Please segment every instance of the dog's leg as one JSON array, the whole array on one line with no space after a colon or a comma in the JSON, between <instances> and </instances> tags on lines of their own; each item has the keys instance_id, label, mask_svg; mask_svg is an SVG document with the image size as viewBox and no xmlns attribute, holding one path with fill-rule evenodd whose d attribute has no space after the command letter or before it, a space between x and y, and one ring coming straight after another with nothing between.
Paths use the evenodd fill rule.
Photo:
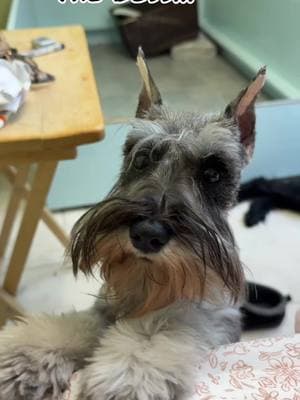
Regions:
<instances>
[{"instance_id":1,"label":"dog's leg","mask_svg":"<svg viewBox=\"0 0 300 400\"><path fill-rule=\"evenodd\" d=\"M129 320L125 321L119 321L113 326L108 329L101 341L100 346L95 351L89 365L84 369L82 377L82 391L78 399L99 400L168 400L182 398L182 394L193 388L194 374L197 369L197 364L203 355L206 346L201 346L202 341L198 333L193 328L166 321L140 321Z\"/></svg>"},{"instance_id":2,"label":"dog's leg","mask_svg":"<svg viewBox=\"0 0 300 400\"><path fill-rule=\"evenodd\" d=\"M60 316L48 316L30 317L13 326L9 326L0 332L0 400L44 400L45 398L58 399L62 392L68 387L70 378L73 372L84 366L84 359L91 354L104 323L94 308L92 311L73 313Z\"/></svg>"},{"instance_id":3,"label":"dog's leg","mask_svg":"<svg viewBox=\"0 0 300 400\"><path fill-rule=\"evenodd\" d=\"M155 313L137 320L119 320L107 330L100 341L100 345L94 352L82 374L82 389L78 400L174 400L180 400L184 399L193 392L198 369L206 353L214 347L237 340L240 332L240 315L238 310L229 308L220 310L205 309L190 305L177 313L176 309Z\"/></svg>"}]
</instances>

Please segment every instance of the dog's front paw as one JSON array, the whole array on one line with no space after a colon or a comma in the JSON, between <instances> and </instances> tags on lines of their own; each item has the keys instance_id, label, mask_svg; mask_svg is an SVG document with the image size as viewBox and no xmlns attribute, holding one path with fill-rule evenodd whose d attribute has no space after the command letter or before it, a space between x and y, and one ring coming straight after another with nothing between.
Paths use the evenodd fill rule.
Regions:
<instances>
[{"instance_id":1,"label":"dog's front paw","mask_svg":"<svg viewBox=\"0 0 300 400\"><path fill-rule=\"evenodd\" d=\"M191 352L195 353L195 344L191 340L191 346L182 343L190 338L186 335L181 335L177 332L159 329L153 334L143 325L143 321L129 321L119 320L114 326L110 327L100 341L100 346L96 349L82 373L80 386L82 391L78 399L99 400L173 400L182 398L182 393L192 385L190 385L194 362L192 357L187 358Z\"/></svg>"},{"instance_id":2,"label":"dog's front paw","mask_svg":"<svg viewBox=\"0 0 300 400\"><path fill-rule=\"evenodd\" d=\"M0 400L44 400L46 399L57 400L62 397L62 393L68 388L71 376L74 369L74 364L59 354L31 347L26 347L15 349L0 349Z\"/></svg>"},{"instance_id":3,"label":"dog's front paw","mask_svg":"<svg viewBox=\"0 0 300 400\"><path fill-rule=\"evenodd\" d=\"M83 390L77 400L87 399L85 400L175 400L179 399L182 392L176 385L157 377L153 378L149 381L147 376L144 377L144 383L138 382L139 377L134 375L127 380L125 376L118 381L110 382L112 385L108 389L107 382L102 385L97 383L96 386L94 381L85 380L89 383L83 385Z\"/></svg>"}]
</instances>

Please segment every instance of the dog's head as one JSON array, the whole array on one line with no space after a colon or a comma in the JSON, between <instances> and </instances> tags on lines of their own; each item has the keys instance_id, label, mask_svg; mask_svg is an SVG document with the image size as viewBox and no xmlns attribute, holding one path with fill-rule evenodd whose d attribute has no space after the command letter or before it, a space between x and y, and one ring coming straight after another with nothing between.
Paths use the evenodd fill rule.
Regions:
<instances>
[{"instance_id":1,"label":"dog's head","mask_svg":"<svg viewBox=\"0 0 300 400\"><path fill-rule=\"evenodd\" d=\"M242 293L244 275L232 234L226 220L227 211L235 203L242 169L248 162L253 152L255 135L255 120L254 101L264 85L265 69L261 69L255 78L221 114L200 116L196 113L174 113L163 107L160 94L153 80L141 51L138 56L138 65L143 81L136 118L124 146L124 160L119 179L106 199L91 209L78 221L73 229L71 251L75 274L79 269L90 274L97 263L107 286L107 295L112 295L119 314L137 316L162 308L180 299L222 301L224 296L237 300Z\"/></svg>"}]
</instances>

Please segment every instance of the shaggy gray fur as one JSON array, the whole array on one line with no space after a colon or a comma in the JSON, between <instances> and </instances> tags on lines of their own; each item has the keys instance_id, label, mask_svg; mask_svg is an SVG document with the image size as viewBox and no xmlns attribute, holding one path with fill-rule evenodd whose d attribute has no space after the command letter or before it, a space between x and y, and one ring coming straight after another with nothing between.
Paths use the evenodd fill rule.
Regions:
<instances>
[{"instance_id":1,"label":"shaggy gray fur","mask_svg":"<svg viewBox=\"0 0 300 400\"><path fill-rule=\"evenodd\" d=\"M0 335L0 400L28 400L61 399L62 392L68 388L70 378L73 372L84 367L82 379L82 393L77 400L106 400L110 399L145 400L168 400L188 395L198 366L204 354L213 347L239 340L240 324L239 312L233 308L219 309L207 304L198 305L184 302L139 319L120 320L110 325L106 320L99 319L99 309L103 309L101 304L86 313L72 314L59 317L46 316L29 319L14 326L6 328Z\"/></svg>"},{"instance_id":2,"label":"shaggy gray fur","mask_svg":"<svg viewBox=\"0 0 300 400\"><path fill-rule=\"evenodd\" d=\"M59 400L63 391L67 388L73 372L82 369L82 392L78 400L180 400L189 395L200 363L206 352L216 346L237 341L240 335L240 316L237 305L243 291L243 272L232 234L226 220L228 209L234 204L239 186L240 172L252 153L255 133L254 101L263 84L265 71L261 70L253 83L220 115L201 116L190 113L173 113L161 106L161 97L140 52L138 62L144 82L137 113L138 119L134 122L124 148L124 162L119 179L107 199L97 205L79 220L73 231L71 250L75 273L80 269L90 274L98 260L107 283L93 308L85 312L56 316L30 317L0 332L0 400ZM137 252L130 243L129 230L138 218L150 220L157 219L167 227L172 241L155 254ZM159 272L174 273L173 265L180 267L176 276L183 285L176 285L175 298L165 306L153 308L138 317L138 310L146 304L149 294L145 288L159 287L159 293L173 293L170 281L156 282L150 272L162 265L168 267ZM115 286L110 287L111 272L117 264L122 266L122 257L140 267L143 279L134 285L123 276L122 268L118 269L120 276L114 282ZM192 277L187 286L188 290L196 282L201 281L212 302L200 293L184 292L187 276L192 273ZM130 249L125 251L120 242L105 254L106 238L117 237L121 233ZM114 253L124 255L114 264ZM118 294L114 296L108 295L110 289L115 289ZM130 286L124 291L123 280ZM184 260L191 261L190 268Z\"/></svg>"}]
</instances>

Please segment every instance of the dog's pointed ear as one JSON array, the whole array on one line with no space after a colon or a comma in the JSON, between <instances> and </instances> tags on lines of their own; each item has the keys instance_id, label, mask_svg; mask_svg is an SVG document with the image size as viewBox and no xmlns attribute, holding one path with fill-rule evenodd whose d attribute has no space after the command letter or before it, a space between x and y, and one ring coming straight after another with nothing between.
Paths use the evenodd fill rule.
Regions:
<instances>
[{"instance_id":1,"label":"dog's pointed ear","mask_svg":"<svg viewBox=\"0 0 300 400\"><path fill-rule=\"evenodd\" d=\"M136 113L136 118L145 118L145 116L151 107L151 106L156 105L160 106L162 103L161 95L153 79L148 66L146 62L145 57L143 51L141 47L139 47L137 59L137 64L140 74L142 78L143 84L142 90L139 96L139 101Z\"/></svg>"},{"instance_id":2,"label":"dog's pointed ear","mask_svg":"<svg viewBox=\"0 0 300 400\"><path fill-rule=\"evenodd\" d=\"M255 124L256 120L255 113L255 101L262 89L264 85L266 77L266 67L262 67L258 72L256 76L250 84L243 90L239 94L235 100L228 105L225 111L225 117L228 118L234 119L238 126L240 131L240 139L245 149L248 162L251 158L253 153L255 141Z\"/></svg>"}]
</instances>

